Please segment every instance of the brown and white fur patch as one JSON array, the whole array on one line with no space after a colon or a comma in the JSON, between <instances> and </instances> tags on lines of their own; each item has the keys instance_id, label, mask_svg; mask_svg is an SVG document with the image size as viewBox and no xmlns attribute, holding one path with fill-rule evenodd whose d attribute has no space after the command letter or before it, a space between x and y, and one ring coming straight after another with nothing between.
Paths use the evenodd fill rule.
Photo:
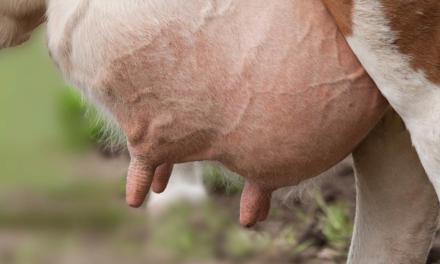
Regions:
<instances>
[{"instance_id":1,"label":"brown and white fur patch","mask_svg":"<svg viewBox=\"0 0 440 264\"><path fill-rule=\"evenodd\" d=\"M439 54L440 48L440 2L435 0L425 1L386 1L347 0L343 1L348 8L342 9L336 9L338 1L324 0L328 7L345 33L349 44L367 71L374 80L385 97L405 122L423 165L438 194L440 194L440 60Z\"/></svg>"}]
</instances>

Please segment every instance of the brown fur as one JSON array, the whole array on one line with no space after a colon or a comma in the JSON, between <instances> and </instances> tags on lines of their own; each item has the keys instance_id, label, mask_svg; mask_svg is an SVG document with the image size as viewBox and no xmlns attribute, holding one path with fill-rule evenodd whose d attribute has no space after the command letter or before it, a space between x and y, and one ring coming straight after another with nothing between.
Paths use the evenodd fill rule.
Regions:
<instances>
[{"instance_id":1,"label":"brown fur","mask_svg":"<svg viewBox=\"0 0 440 264\"><path fill-rule=\"evenodd\" d=\"M17 8L12 8L6 3L0 3L0 49L21 44L22 43L29 39L31 32L42 23L45 21L45 14L46 8L43 2L26 5L22 3L17 3Z\"/></svg>"},{"instance_id":2,"label":"brown fur","mask_svg":"<svg viewBox=\"0 0 440 264\"><path fill-rule=\"evenodd\" d=\"M389 20L392 30L397 33L398 37L396 44L402 53L410 56L413 68L417 70L423 70L429 79L433 82L440 84L440 1L436 0L413 0L407 1L385 0L381 0L386 14Z\"/></svg>"},{"instance_id":3,"label":"brown fur","mask_svg":"<svg viewBox=\"0 0 440 264\"><path fill-rule=\"evenodd\" d=\"M440 1L436 0L411 0L407 1L385 0L381 0L386 15L390 22L391 29L397 34L397 39L395 43L400 52L409 56L412 67L416 70L422 70L430 81L440 84ZM353 0L322 0L328 9L333 16L340 29L346 36L350 36L352 32L352 16Z\"/></svg>"},{"instance_id":4,"label":"brown fur","mask_svg":"<svg viewBox=\"0 0 440 264\"><path fill-rule=\"evenodd\" d=\"M45 7L41 7L32 12L24 14L16 17L17 21L19 21L21 27L24 32L30 32L45 21L45 13L46 9Z\"/></svg>"}]
</instances>

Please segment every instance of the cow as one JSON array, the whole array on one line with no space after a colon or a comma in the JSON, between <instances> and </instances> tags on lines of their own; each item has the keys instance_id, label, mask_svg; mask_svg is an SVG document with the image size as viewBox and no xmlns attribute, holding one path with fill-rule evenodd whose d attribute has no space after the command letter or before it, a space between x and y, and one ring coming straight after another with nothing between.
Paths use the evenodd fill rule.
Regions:
<instances>
[{"instance_id":1,"label":"cow","mask_svg":"<svg viewBox=\"0 0 440 264\"><path fill-rule=\"evenodd\" d=\"M174 163L201 160L218 160L247 179L242 199L241 222L246 227L266 218L272 191L280 187L294 185L318 174L353 152L357 174L357 208L354 234L349 259L349 263L424 263L438 219L438 204L435 194L411 145L410 137L398 116L387 107L387 103L354 55L340 32L348 34L342 26L340 31L320 0L297 1L285 0L264 1L260 0L205 0L169 1L149 0L130 2L122 1L48 0L48 45L51 55L66 78L77 87L107 115L121 126L126 135L131 156L127 188L127 202L132 206L140 206L150 185L156 193L164 190ZM29 30L13 29L3 47L16 44L27 37ZM13 17L17 25L23 17L3 7L2 17ZM34 7L22 13L30 16L39 9ZM339 25L345 20L334 16ZM25 7L28 1L17 1Z\"/></svg>"}]
</instances>

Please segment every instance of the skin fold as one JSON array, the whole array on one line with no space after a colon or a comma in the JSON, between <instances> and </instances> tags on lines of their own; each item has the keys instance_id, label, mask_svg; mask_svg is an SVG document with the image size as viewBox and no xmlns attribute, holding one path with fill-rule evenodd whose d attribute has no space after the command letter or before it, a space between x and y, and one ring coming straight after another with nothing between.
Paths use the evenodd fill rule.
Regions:
<instances>
[{"instance_id":1,"label":"skin fold","mask_svg":"<svg viewBox=\"0 0 440 264\"><path fill-rule=\"evenodd\" d=\"M126 135L131 158L127 181L127 203L134 207L141 206L150 187L158 193L165 189L174 164L191 161L208 160L218 161L246 179L241 205L241 225L251 226L267 217L272 192L279 188L293 185L319 174L343 159L359 144L382 117L388 105L353 54L320 0L300 1L283 0L169 1L150 0L129 2L116 0L102 1L72 1L50 0L48 15L48 45L53 58L66 78L77 87L111 119L118 123Z\"/></svg>"}]
</instances>

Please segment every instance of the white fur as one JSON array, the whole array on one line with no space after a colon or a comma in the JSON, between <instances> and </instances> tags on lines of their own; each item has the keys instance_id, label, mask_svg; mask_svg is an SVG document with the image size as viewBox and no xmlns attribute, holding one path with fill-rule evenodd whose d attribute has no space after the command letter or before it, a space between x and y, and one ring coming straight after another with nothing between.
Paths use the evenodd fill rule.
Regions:
<instances>
[{"instance_id":1,"label":"white fur","mask_svg":"<svg viewBox=\"0 0 440 264\"><path fill-rule=\"evenodd\" d=\"M149 43L160 31L162 27L167 25L171 21L184 21L196 28L211 16L216 16L233 8L231 0L223 1L206 0L188 1L170 0L166 1L158 0L139 0L128 2L117 0L107 0L104 5L102 1L77 0L50 0L48 11L48 45L55 60L59 62L69 60L75 66L73 72L65 73L65 77L77 87L86 92L102 65L107 65L121 54L125 54ZM84 5L89 5L86 12L80 21L79 26L69 36L65 35L67 26L76 12ZM69 58L65 58L65 53L63 40L67 37L71 39L73 47L81 47L81 51L73 50ZM112 20L98 19L103 17L112 17ZM115 45L107 45L111 42ZM67 67L60 65L62 69ZM93 97L90 93L86 95ZM112 29L111 33L107 30Z\"/></svg>"}]
</instances>

